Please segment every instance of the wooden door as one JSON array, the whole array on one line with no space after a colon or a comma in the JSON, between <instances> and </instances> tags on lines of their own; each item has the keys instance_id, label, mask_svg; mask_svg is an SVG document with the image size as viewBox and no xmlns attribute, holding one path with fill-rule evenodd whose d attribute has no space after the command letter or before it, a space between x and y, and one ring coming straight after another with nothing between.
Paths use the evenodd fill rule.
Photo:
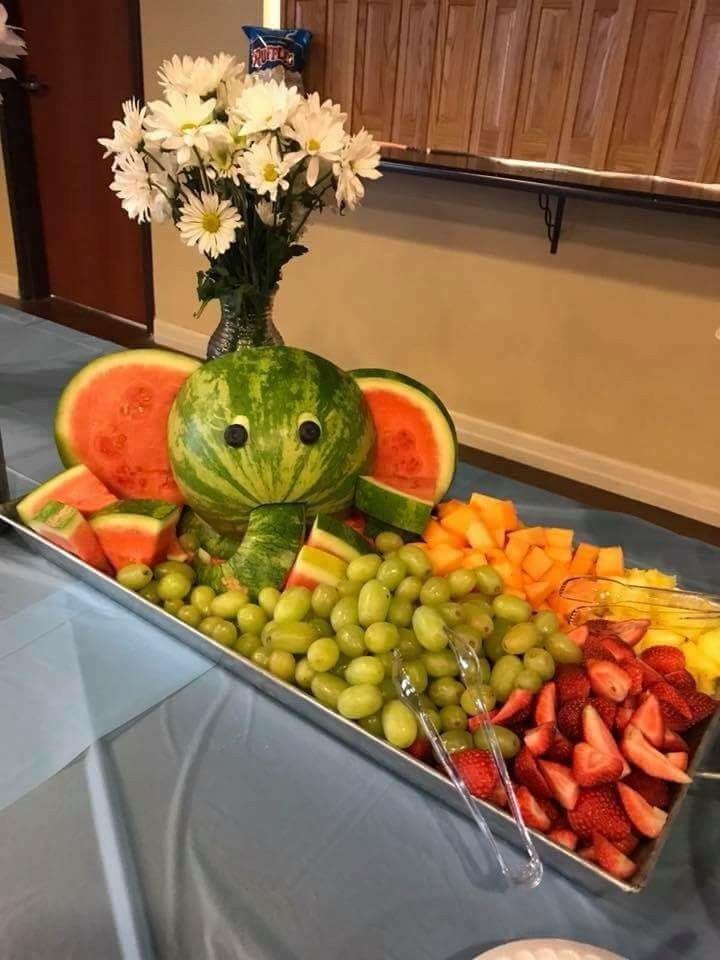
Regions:
<instances>
[{"instance_id":1,"label":"wooden door","mask_svg":"<svg viewBox=\"0 0 720 960\"><path fill-rule=\"evenodd\" d=\"M699 0L690 22L674 95L671 115L665 137L658 170L661 175L686 180L714 182L720 158L720 0Z\"/></svg>"},{"instance_id":2,"label":"wooden door","mask_svg":"<svg viewBox=\"0 0 720 960\"><path fill-rule=\"evenodd\" d=\"M328 0L325 55L325 71L323 95L341 104L343 110L348 113L348 128L354 129L354 119L352 113L355 76L355 60L358 18L358 0ZM312 59L312 44L310 56Z\"/></svg>"},{"instance_id":3,"label":"wooden door","mask_svg":"<svg viewBox=\"0 0 720 960\"><path fill-rule=\"evenodd\" d=\"M357 37L353 107L353 125L358 128L363 126L378 139L388 142L391 138L395 87L398 62L398 50L402 0L360 0L358 12Z\"/></svg>"},{"instance_id":4,"label":"wooden door","mask_svg":"<svg viewBox=\"0 0 720 960\"><path fill-rule=\"evenodd\" d=\"M534 0L532 8L512 144L512 154L514 158L538 161L556 161L569 83L578 34L581 6L581 0Z\"/></svg>"},{"instance_id":5,"label":"wooden door","mask_svg":"<svg viewBox=\"0 0 720 960\"><path fill-rule=\"evenodd\" d=\"M307 92L323 91L325 80L326 48L326 31L328 7L328 0L285 0L283 7L283 23L291 24L295 27L310 30L312 34L311 53L303 74L303 82Z\"/></svg>"},{"instance_id":6,"label":"wooden door","mask_svg":"<svg viewBox=\"0 0 720 960\"><path fill-rule=\"evenodd\" d=\"M93 0L22 0L20 14L29 53L24 75L35 75L45 84L38 93L28 95L37 169L37 180L50 289L52 295L137 322L151 326L146 291L150 270L143 233L136 222L131 222L108 187L111 179L109 160L103 160L97 137L112 135L111 122L121 116L121 103L138 91L139 36L135 34L127 0L105 0L101 5Z\"/></svg>"},{"instance_id":7,"label":"wooden door","mask_svg":"<svg viewBox=\"0 0 720 960\"><path fill-rule=\"evenodd\" d=\"M558 162L601 170L605 163L631 30L636 0L586 0L583 8L558 156Z\"/></svg>"},{"instance_id":8,"label":"wooden door","mask_svg":"<svg viewBox=\"0 0 720 960\"><path fill-rule=\"evenodd\" d=\"M477 155L508 156L510 152L531 5L531 0L488 0L486 11L470 145L470 152Z\"/></svg>"},{"instance_id":9,"label":"wooden door","mask_svg":"<svg viewBox=\"0 0 720 960\"><path fill-rule=\"evenodd\" d=\"M692 0L638 0L631 35L611 138L606 168L617 171L650 175L655 172L670 108Z\"/></svg>"},{"instance_id":10,"label":"wooden door","mask_svg":"<svg viewBox=\"0 0 720 960\"><path fill-rule=\"evenodd\" d=\"M438 0L403 0L399 45L398 63L392 131L392 141L417 149L424 149L426 145L433 63L433 57L439 10Z\"/></svg>"}]
</instances>

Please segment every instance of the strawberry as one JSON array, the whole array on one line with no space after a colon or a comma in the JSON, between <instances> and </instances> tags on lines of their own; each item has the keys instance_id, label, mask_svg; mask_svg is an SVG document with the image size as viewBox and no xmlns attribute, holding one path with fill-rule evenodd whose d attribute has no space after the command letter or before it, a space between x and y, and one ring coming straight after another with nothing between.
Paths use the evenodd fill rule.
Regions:
<instances>
[{"instance_id":1,"label":"strawberry","mask_svg":"<svg viewBox=\"0 0 720 960\"><path fill-rule=\"evenodd\" d=\"M617 714L618 708L613 702L605 697L592 697L589 702L597 711L606 726L610 729L614 726Z\"/></svg>"},{"instance_id":2,"label":"strawberry","mask_svg":"<svg viewBox=\"0 0 720 960\"><path fill-rule=\"evenodd\" d=\"M682 751L689 752L689 748L687 743L679 734L674 731L666 729L662 744L660 745L665 752L676 751Z\"/></svg>"},{"instance_id":3,"label":"strawberry","mask_svg":"<svg viewBox=\"0 0 720 960\"><path fill-rule=\"evenodd\" d=\"M550 722L555 723L557 719L557 695L556 684L551 681L545 683L538 693L535 704L534 717L535 722L537 726Z\"/></svg>"},{"instance_id":4,"label":"strawberry","mask_svg":"<svg viewBox=\"0 0 720 960\"><path fill-rule=\"evenodd\" d=\"M581 790L576 808L568 813L569 826L583 839L589 839L594 832L599 832L610 840L619 840L631 833L631 825L618 799L617 791L615 785L607 785L599 787Z\"/></svg>"},{"instance_id":5,"label":"strawberry","mask_svg":"<svg viewBox=\"0 0 720 960\"><path fill-rule=\"evenodd\" d=\"M589 633L588 625L584 624L575 628L568 633L566 637L578 646L582 648L587 640Z\"/></svg>"},{"instance_id":6,"label":"strawberry","mask_svg":"<svg viewBox=\"0 0 720 960\"><path fill-rule=\"evenodd\" d=\"M650 620L646 619L628 619L628 620L613 622L612 624L613 632L625 643L632 647L636 645L645 635L650 625Z\"/></svg>"},{"instance_id":7,"label":"strawberry","mask_svg":"<svg viewBox=\"0 0 720 960\"><path fill-rule=\"evenodd\" d=\"M635 709L635 697L627 697L623 704L618 705L615 720L615 727L620 734L630 721Z\"/></svg>"},{"instance_id":8,"label":"strawberry","mask_svg":"<svg viewBox=\"0 0 720 960\"><path fill-rule=\"evenodd\" d=\"M668 760L679 769L683 771L687 770L689 756L686 751L673 751L666 754Z\"/></svg>"},{"instance_id":9,"label":"strawberry","mask_svg":"<svg viewBox=\"0 0 720 960\"><path fill-rule=\"evenodd\" d=\"M419 737L405 750L416 759L426 761L430 759L432 755L432 748L429 741L423 737Z\"/></svg>"},{"instance_id":10,"label":"strawberry","mask_svg":"<svg viewBox=\"0 0 720 960\"><path fill-rule=\"evenodd\" d=\"M578 841L578 837L572 830L564 828L555 828L548 833L548 838L552 840L556 843L572 851L576 849Z\"/></svg>"},{"instance_id":11,"label":"strawberry","mask_svg":"<svg viewBox=\"0 0 720 960\"><path fill-rule=\"evenodd\" d=\"M588 637L583 647L583 658L586 663L592 660L605 660L614 661L614 657L606 647L603 641L606 639L606 635L600 634L591 634ZM607 635L611 639L615 639L613 636Z\"/></svg>"},{"instance_id":12,"label":"strawberry","mask_svg":"<svg viewBox=\"0 0 720 960\"><path fill-rule=\"evenodd\" d=\"M664 809L668 807L670 802L669 788L665 782L649 775L634 767L623 783L638 792L650 805Z\"/></svg>"},{"instance_id":13,"label":"strawberry","mask_svg":"<svg viewBox=\"0 0 720 960\"><path fill-rule=\"evenodd\" d=\"M698 692L687 694L687 702L692 714L692 725L696 724L712 715L718 706L718 702L705 694Z\"/></svg>"},{"instance_id":14,"label":"strawberry","mask_svg":"<svg viewBox=\"0 0 720 960\"><path fill-rule=\"evenodd\" d=\"M563 704L570 700L585 699L590 695L590 684L584 670L580 666L564 665L557 670L555 681L558 703Z\"/></svg>"},{"instance_id":15,"label":"strawberry","mask_svg":"<svg viewBox=\"0 0 720 960\"><path fill-rule=\"evenodd\" d=\"M611 755L603 753L586 743L582 742L575 745L573 753L572 766L573 775L578 785L582 787L592 787L617 781L623 772L623 759L615 753Z\"/></svg>"},{"instance_id":16,"label":"strawberry","mask_svg":"<svg viewBox=\"0 0 720 960\"><path fill-rule=\"evenodd\" d=\"M487 798L488 802L503 808L508 805L508 798L504 787L499 780Z\"/></svg>"},{"instance_id":17,"label":"strawberry","mask_svg":"<svg viewBox=\"0 0 720 960\"><path fill-rule=\"evenodd\" d=\"M595 862L595 854L593 846L587 846L577 851L579 856L586 860L590 862Z\"/></svg>"},{"instance_id":18,"label":"strawberry","mask_svg":"<svg viewBox=\"0 0 720 960\"><path fill-rule=\"evenodd\" d=\"M661 710L665 724L670 728L682 731L693 725L693 712L684 695L664 680L652 685L650 689L660 702Z\"/></svg>"},{"instance_id":19,"label":"strawberry","mask_svg":"<svg viewBox=\"0 0 720 960\"><path fill-rule=\"evenodd\" d=\"M546 798L539 798L536 800L550 821L552 827L554 827L560 823L564 816L564 811L561 810L554 801Z\"/></svg>"},{"instance_id":20,"label":"strawberry","mask_svg":"<svg viewBox=\"0 0 720 960\"><path fill-rule=\"evenodd\" d=\"M618 664L623 664L629 661L634 661L636 658L635 654L631 647L616 637L612 636L604 636L599 639L602 646Z\"/></svg>"},{"instance_id":21,"label":"strawberry","mask_svg":"<svg viewBox=\"0 0 720 960\"><path fill-rule=\"evenodd\" d=\"M683 693L690 693L695 692L696 688L695 678L685 669L664 674L665 681L669 683Z\"/></svg>"},{"instance_id":22,"label":"strawberry","mask_svg":"<svg viewBox=\"0 0 720 960\"><path fill-rule=\"evenodd\" d=\"M562 705L558 712L558 727L561 732L574 741L582 739L582 710L587 705L588 701L584 699L575 699L567 702Z\"/></svg>"},{"instance_id":23,"label":"strawberry","mask_svg":"<svg viewBox=\"0 0 720 960\"><path fill-rule=\"evenodd\" d=\"M591 686L596 695L605 696L617 703L622 702L630 692L631 678L620 666L613 662L603 661L590 661L586 667Z\"/></svg>"},{"instance_id":24,"label":"strawberry","mask_svg":"<svg viewBox=\"0 0 720 960\"><path fill-rule=\"evenodd\" d=\"M541 756L545 754L551 745L555 737L556 727L555 723L551 722L547 722L531 729L524 735L524 742L527 747L534 756Z\"/></svg>"},{"instance_id":25,"label":"strawberry","mask_svg":"<svg viewBox=\"0 0 720 960\"><path fill-rule=\"evenodd\" d=\"M592 704L588 704L583 710L582 717L582 731L584 740L586 744L608 757L615 757L620 763L620 776L626 775L630 769L624 759L612 734Z\"/></svg>"},{"instance_id":26,"label":"strawberry","mask_svg":"<svg viewBox=\"0 0 720 960\"><path fill-rule=\"evenodd\" d=\"M660 703L654 694L649 693L633 713L630 721L640 730L652 745L659 748L663 746L665 735L665 725L661 710Z\"/></svg>"},{"instance_id":27,"label":"strawberry","mask_svg":"<svg viewBox=\"0 0 720 960\"><path fill-rule=\"evenodd\" d=\"M523 689L515 689L510 694L504 704L499 708L491 712L490 716L493 724L498 725L516 724L525 719L529 714L530 708L533 698L533 692Z\"/></svg>"},{"instance_id":28,"label":"strawberry","mask_svg":"<svg viewBox=\"0 0 720 960\"><path fill-rule=\"evenodd\" d=\"M635 850L640 842L640 837L633 833L629 833L623 838L614 840L613 843L623 854L630 855Z\"/></svg>"},{"instance_id":29,"label":"strawberry","mask_svg":"<svg viewBox=\"0 0 720 960\"><path fill-rule=\"evenodd\" d=\"M539 830L545 833L551 828L551 821L529 789L524 786L518 786L515 790L516 797L522 818L526 825L531 828Z\"/></svg>"},{"instance_id":30,"label":"strawberry","mask_svg":"<svg viewBox=\"0 0 720 960\"><path fill-rule=\"evenodd\" d=\"M687 783L691 780L684 772L676 767L646 739L642 732L632 722L627 725L623 733L621 748L626 758L646 773L664 780L681 783Z\"/></svg>"},{"instance_id":31,"label":"strawberry","mask_svg":"<svg viewBox=\"0 0 720 960\"><path fill-rule=\"evenodd\" d=\"M645 681L645 677L643 669L639 662L633 655L633 659L623 663L623 670L627 673L631 680L631 685L629 695L633 696L639 694L643 689Z\"/></svg>"},{"instance_id":32,"label":"strawberry","mask_svg":"<svg viewBox=\"0 0 720 960\"><path fill-rule=\"evenodd\" d=\"M608 635L612 636L616 635L614 628L618 622L599 618L586 621L585 625L588 629L589 637L595 637Z\"/></svg>"},{"instance_id":33,"label":"strawberry","mask_svg":"<svg viewBox=\"0 0 720 960\"><path fill-rule=\"evenodd\" d=\"M470 793L481 799L487 799L492 793L498 781L498 775L492 755L489 751L472 748L452 753L452 761L458 773L465 783Z\"/></svg>"},{"instance_id":34,"label":"strawberry","mask_svg":"<svg viewBox=\"0 0 720 960\"><path fill-rule=\"evenodd\" d=\"M600 833L593 835L593 848L596 863L613 876L620 879L629 879L636 871L636 864L624 854Z\"/></svg>"},{"instance_id":35,"label":"strawberry","mask_svg":"<svg viewBox=\"0 0 720 960\"><path fill-rule=\"evenodd\" d=\"M557 801L567 810L573 810L577 802L579 794L579 788L570 769L565 766L552 761L540 760L538 763L544 777Z\"/></svg>"},{"instance_id":36,"label":"strawberry","mask_svg":"<svg viewBox=\"0 0 720 960\"><path fill-rule=\"evenodd\" d=\"M536 798L551 798L551 791L540 770L534 757L527 747L523 746L515 758L513 766L514 779L519 783L527 787Z\"/></svg>"},{"instance_id":37,"label":"strawberry","mask_svg":"<svg viewBox=\"0 0 720 960\"><path fill-rule=\"evenodd\" d=\"M661 674L666 675L673 672L684 670L686 666L685 657L683 653L678 648L666 645L659 645L645 649L640 655L641 659L655 670Z\"/></svg>"},{"instance_id":38,"label":"strawberry","mask_svg":"<svg viewBox=\"0 0 720 960\"><path fill-rule=\"evenodd\" d=\"M618 783L618 792L620 800L627 815L635 828L644 836L654 838L659 835L667 819L667 814L659 808L650 804L641 794L625 783Z\"/></svg>"},{"instance_id":39,"label":"strawberry","mask_svg":"<svg viewBox=\"0 0 720 960\"><path fill-rule=\"evenodd\" d=\"M545 755L546 759L552 760L561 763L567 763L571 762L573 746L570 740L560 732L558 731L549 749Z\"/></svg>"}]
</instances>

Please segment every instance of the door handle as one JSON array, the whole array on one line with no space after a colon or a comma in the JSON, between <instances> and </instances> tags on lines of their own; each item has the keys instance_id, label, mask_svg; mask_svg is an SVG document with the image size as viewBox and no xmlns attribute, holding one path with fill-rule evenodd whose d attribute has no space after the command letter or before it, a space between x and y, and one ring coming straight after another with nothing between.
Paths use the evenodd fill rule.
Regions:
<instances>
[{"instance_id":1,"label":"door handle","mask_svg":"<svg viewBox=\"0 0 720 960\"><path fill-rule=\"evenodd\" d=\"M27 92L35 95L48 86L47 82L41 81L36 75L31 75L24 80L19 81L19 86Z\"/></svg>"}]
</instances>

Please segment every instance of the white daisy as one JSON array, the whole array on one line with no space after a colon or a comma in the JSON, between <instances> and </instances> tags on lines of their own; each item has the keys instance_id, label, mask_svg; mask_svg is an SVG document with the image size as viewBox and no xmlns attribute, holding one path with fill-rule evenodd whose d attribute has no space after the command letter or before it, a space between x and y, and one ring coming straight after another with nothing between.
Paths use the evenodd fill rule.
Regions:
<instances>
[{"instance_id":1,"label":"white daisy","mask_svg":"<svg viewBox=\"0 0 720 960\"><path fill-rule=\"evenodd\" d=\"M191 193L182 207L178 227L183 241L189 246L197 246L199 250L210 258L214 258L226 251L234 241L236 229L242 226L242 219L239 213L229 200L222 200L215 194L202 192L200 198Z\"/></svg>"},{"instance_id":2,"label":"white daisy","mask_svg":"<svg viewBox=\"0 0 720 960\"><path fill-rule=\"evenodd\" d=\"M338 105L334 105L329 99L321 106L319 96L315 91L295 112L284 130L284 134L298 143L300 150L290 156L294 162L309 156L306 175L307 185L313 187L318 179L321 159L333 163L339 161L343 148L347 145L349 138L344 129L345 114L341 113Z\"/></svg>"},{"instance_id":3,"label":"white daisy","mask_svg":"<svg viewBox=\"0 0 720 960\"><path fill-rule=\"evenodd\" d=\"M170 188L167 174L161 173L154 175L150 174L141 155L135 152L127 152L117 156L114 165L114 177L109 188L116 193L130 218L143 222L151 219L160 222L170 215L170 205L161 188L167 193Z\"/></svg>"},{"instance_id":4,"label":"white daisy","mask_svg":"<svg viewBox=\"0 0 720 960\"><path fill-rule=\"evenodd\" d=\"M236 185L239 185L241 173L240 165L241 151L236 150L231 146L225 144L212 148L206 167L208 178L213 179L228 178Z\"/></svg>"},{"instance_id":5,"label":"white daisy","mask_svg":"<svg viewBox=\"0 0 720 960\"><path fill-rule=\"evenodd\" d=\"M204 57L193 58L187 55L181 58L176 54L169 60L164 60L158 72L159 81L166 93L172 92L179 93L185 96L192 94L203 97L214 91L218 84L217 75L212 64Z\"/></svg>"},{"instance_id":6,"label":"white daisy","mask_svg":"<svg viewBox=\"0 0 720 960\"><path fill-rule=\"evenodd\" d=\"M236 61L236 57L222 53L213 57L211 67L216 80L215 87L218 109L228 110L242 92L246 82L246 68L244 63Z\"/></svg>"},{"instance_id":7,"label":"white daisy","mask_svg":"<svg viewBox=\"0 0 720 960\"><path fill-rule=\"evenodd\" d=\"M213 121L213 112L216 102L213 98L203 100L195 93L185 96L171 89L167 94L167 101L157 100L150 103L144 124L147 131L147 139L158 144L165 150L175 150L179 165L190 163L194 149L205 155L210 149L210 138L222 134L222 125Z\"/></svg>"},{"instance_id":8,"label":"white daisy","mask_svg":"<svg viewBox=\"0 0 720 960\"><path fill-rule=\"evenodd\" d=\"M287 174L292 165L287 159L280 156L277 139L273 137L255 143L243 153L240 163L241 171L249 186L259 194L268 194L273 202L277 197L278 189L286 190L288 186Z\"/></svg>"},{"instance_id":9,"label":"white daisy","mask_svg":"<svg viewBox=\"0 0 720 960\"><path fill-rule=\"evenodd\" d=\"M2 4L0 4L0 57L6 59L16 59L27 54L25 41L14 31L17 29L12 27L7 24L7 12ZM14 78L15 74L10 68L0 63L0 79L10 78ZM2 96L0 96L0 103L2 103Z\"/></svg>"},{"instance_id":10,"label":"white daisy","mask_svg":"<svg viewBox=\"0 0 720 960\"><path fill-rule=\"evenodd\" d=\"M282 222L284 218L279 214L277 214L274 208L274 204L266 200L259 200L255 206L255 211L259 219L269 228L273 228Z\"/></svg>"},{"instance_id":11,"label":"white daisy","mask_svg":"<svg viewBox=\"0 0 720 960\"><path fill-rule=\"evenodd\" d=\"M366 192L360 178L377 179L383 175L376 169L379 163L379 148L370 133L363 128L351 138L342 152L340 161L334 164L333 171L337 179L336 198L339 208L344 206L353 211Z\"/></svg>"},{"instance_id":12,"label":"white daisy","mask_svg":"<svg viewBox=\"0 0 720 960\"><path fill-rule=\"evenodd\" d=\"M143 123L147 107L140 108L139 102L134 98L126 101L122 104L123 121L113 121L113 138L99 138L98 142L105 148L103 159L113 154L121 154L132 151L138 151L144 139Z\"/></svg>"},{"instance_id":13,"label":"white daisy","mask_svg":"<svg viewBox=\"0 0 720 960\"><path fill-rule=\"evenodd\" d=\"M239 132L245 135L278 130L286 124L302 101L296 87L288 87L283 83L278 83L275 79L267 82L257 82L245 87L235 102L232 111L241 122Z\"/></svg>"}]
</instances>

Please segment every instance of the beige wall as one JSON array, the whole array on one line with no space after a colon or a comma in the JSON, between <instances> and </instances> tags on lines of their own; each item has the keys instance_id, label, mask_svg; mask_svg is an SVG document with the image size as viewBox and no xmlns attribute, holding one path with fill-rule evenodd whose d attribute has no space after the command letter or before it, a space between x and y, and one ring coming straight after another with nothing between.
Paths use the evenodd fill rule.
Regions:
<instances>
[{"instance_id":1,"label":"beige wall","mask_svg":"<svg viewBox=\"0 0 720 960\"><path fill-rule=\"evenodd\" d=\"M0 151L0 293L12 296L17 295L17 270L14 245L12 232L3 158Z\"/></svg>"}]
</instances>

